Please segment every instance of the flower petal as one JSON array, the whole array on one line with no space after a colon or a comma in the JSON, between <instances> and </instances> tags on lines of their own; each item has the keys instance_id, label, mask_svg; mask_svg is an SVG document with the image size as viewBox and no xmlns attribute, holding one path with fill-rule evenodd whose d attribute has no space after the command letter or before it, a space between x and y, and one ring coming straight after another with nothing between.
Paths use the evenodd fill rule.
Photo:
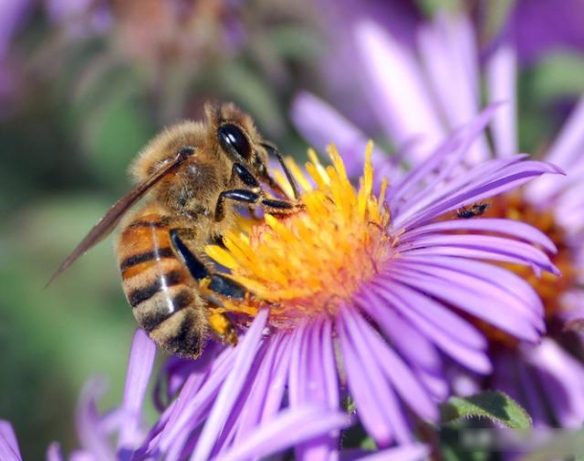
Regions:
<instances>
[{"instance_id":1,"label":"flower petal","mask_svg":"<svg viewBox=\"0 0 584 461\"><path fill-rule=\"evenodd\" d=\"M4 420L0 420L0 459L8 461L21 461L22 459L19 448L15 433L10 423Z\"/></svg>"},{"instance_id":2,"label":"flower petal","mask_svg":"<svg viewBox=\"0 0 584 461\"><path fill-rule=\"evenodd\" d=\"M283 410L273 421L253 432L248 438L215 459L217 461L236 461L259 457L262 458L274 454L287 448L314 438L332 431L337 431L348 426L350 422L349 416L341 412L335 412L312 405Z\"/></svg>"},{"instance_id":3,"label":"flower petal","mask_svg":"<svg viewBox=\"0 0 584 461\"><path fill-rule=\"evenodd\" d=\"M347 309L337 317L337 329L339 337L339 342L345 368L347 382L352 397L356 404L359 418L368 432L380 446L386 446L392 441L394 436L404 444L412 438L405 421L405 417L393 390L387 384L380 369L373 358L375 354L383 354L384 350L371 350L369 346L361 336L359 330L355 325L362 320L360 316Z\"/></svg>"},{"instance_id":4,"label":"flower petal","mask_svg":"<svg viewBox=\"0 0 584 461\"><path fill-rule=\"evenodd\" d=\"M517 104L516 91L517 59L516 52L506 36L498 45L496 49L489 57L486 63L486 76L489 101L493 103L502 101L506 103L495 114L491 124L491 130L495 154L500 157L512 155L518 152L517 129Z\"/></svg>"},{"instance_id":5,"label":"flower petal","mask_svg":"<svg viewBox=\"0 0 584 461\"><path fill-rule=\"evenodd\" d=\"M152 371L156 354L156 346L148 337L145 331L141 329L137 329L132 344L126 378L122 408L124 415L124 421L120 428L120 433L118 447L131 446L136 446L143 435L140 429L140 425L142 421L142 407Z\"/></svg>"},{"instance_id":6,"label":"flower petal","mask_svg":"<svg viewBox=\"0 0 584 461\"><path fill-rule=\"evenodd\" d=\"M365 134L358 128L322 100L307 92L301 92L295 98L292 104L291 117L296 127L305 138L320 152L326 152L327 146L333 143L342 154L348 177L356 178L361 175L364 156L370 137ZM389 162L390 157L375 146L371 157L375 164L380 166ZM395 164L393 168L385 168L381 177L395 170Z\"/></svg>"},{"instance_id":7,"label":"flower petal","mask_svg":"<svg viewBox=\"0 0 584 461\"><path fill-rule=\"evenodd\" d=\"M373 109L377 111L379 119L385 122L384 128L399 147L406 145L418 137L416 148L410 152L414 160L423 158L433 149L444 136L444 131L430 97L421 78L422 73L412 56L376 24L370 21L364 21L357 24L355 31L355 38L369 79L370 93L374 101Z\"/></svg>"},{"instance_id":8,"label":"flower petal","mask_svg":"<svg viewBox=\"0 0 584 461\"><path fill-rule=\"evenodd\" d=\"M208 459L220 432L223 430L223 425L227 419L230 411L237 399L242 388L244 381L240 378L245 375L253 363L266 322L268 315L268 310L261 310L257 315L238 348L232 369L221 388L210 414L203 429L195 450L191 458L194 461L202 459Z\"/></svg>"}]
</instances>

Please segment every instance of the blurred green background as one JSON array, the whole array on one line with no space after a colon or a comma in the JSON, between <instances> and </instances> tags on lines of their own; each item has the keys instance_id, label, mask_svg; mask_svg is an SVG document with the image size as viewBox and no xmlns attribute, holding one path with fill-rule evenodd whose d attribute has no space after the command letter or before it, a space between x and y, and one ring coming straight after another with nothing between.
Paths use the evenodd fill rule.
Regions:
<instances>
[{"instance_id":1,"label":"blurred green background","mask_svg":"<svg viewBox=\"0 0 584 461\"><path fill-rule=\"evenodd\" d=\"M25 459L41 459L50 441L59 440L67 453L76 446L74 427L75 405L82 387L89 377L99 373L107 377L112 386L102 405L106 408L120 401L127 356L136 322L123 296L110 238L82 258L49 287L42 289L54 270L102 215L128 188L127 165L150 137L166 125L182 118L200 118L205 100L232 100L253 115L262 132L285 152L303 156L306 146L292 127L287 116L291 99L300 90L309 90L329 99L342 93L330 90L331 69L323 69L323 62L331 63L335 50L335 34L344 35L342 27L335 29L323 11L326 1L246 0L170 0L66 1L17 0L4 2L0 15L0 257L0 418L13 422ZM524 69L521 88L522 144L525 150L536 149L554 132L564 111L562 104L584 89L579 75L584 75L581 55L555 54ZM423 11L431 11L435 2L420 1ZM357 106L349 118L364 120ZM331 104L347 108L347 101L336 99ZM367 130L375 138L375 127Z\"/></svg>"}]
</instances>

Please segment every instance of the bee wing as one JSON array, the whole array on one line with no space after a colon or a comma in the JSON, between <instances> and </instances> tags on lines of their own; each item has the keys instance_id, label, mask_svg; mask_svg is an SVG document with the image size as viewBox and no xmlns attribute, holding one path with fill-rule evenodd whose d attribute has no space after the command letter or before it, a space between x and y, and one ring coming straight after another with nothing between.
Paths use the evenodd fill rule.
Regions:
<instances>
[{"instance_id":1,"label":"bee wing","mask_svg":"<svg viewBox=\"0 0 584 461\"><path fill-rule=\"evenodd\" d=\"M180 166L188 157L194 153L195 148L189 147L179 151L175 159L169 162L145 181L137 186L115 203L72 252L63 262L53 274L47 283L45 288L49 286L51 282L75 262L79 257L106 237L112 232L126 212L134 205L153 187L161 180Z\"/></svg>"}]
</instances>

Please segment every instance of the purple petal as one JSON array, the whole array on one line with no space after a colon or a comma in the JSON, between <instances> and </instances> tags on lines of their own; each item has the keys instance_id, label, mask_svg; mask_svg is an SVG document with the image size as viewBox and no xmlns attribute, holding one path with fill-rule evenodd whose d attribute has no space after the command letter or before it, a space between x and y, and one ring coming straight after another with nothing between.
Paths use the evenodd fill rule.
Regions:
<instances>
[{"instance_id":1,"label":"purple petal","mask_svg":"<svg viewBox=\"0 0 584 461\"><path fill-rule=\"evenodd\" d=\"M292 343L295 345L291 355L289 374L289 398L291 406L298 406L304 403L305 390L304 385L307 375L306 365L308 361L308 344L309 328L304 324L297 327L293 333Z\"/></svg>"},{"instance_id":2,"label":"purple petal","mask_svg":"<svg viewBox=\"0 0 584 461\"><path fill-rule=\"evenodd\" d=\"M370 94L373 100L372 106L378 113L378 118L385 122L385 129L398 146L406 145L418 137L416 149L412 153L414 160L423 158L440 142L445 133L423 80L423 74L413 56L375 23L368 21L358 23L355 29L355 39L364 63L365 71L369 79Z\"/></svg>"},{"instance_id":3,"label":"purple petal","mask_svg":"<svg viewBox=\"0 0 584 461\"><path fill-rule=\"evenodd\" d=\"M234 363L233 368L223 384L201 434L199 441L191 458L193 461L203 459L208 459L214 446L215 442L219 435L240 392L245 381L242 377L245 377L253 363L267 318L268 314L268 310L262 310L258 314L237 349L237 353Z\"/></svg>"},{"instance_id":4,"label":"purple petal","mask_svg":"<svg viewBox=\"0 0 584 461\"><path fill-rule=\"evenodd\" d=\"M412 195L416 191L420 196L428 195L424 191L435 187L435 183L420 189L420 185L430 177L435 177L434 173L439 166L442 175L450 176L453 168L457 167L459 160L474 141L481 131L483 131L497 108L496 104L485 109L471 122L463 129L459 129L445 139L431 155L426 155L425 160L421 162L388 191L388 201L394 214L394 219L404 220L400 213L395 212L400 209L400 204L405 198L409 200L408 206L402 206L406 209L410 208ZM450 167L445 169L443 163L448 157L452 157Z\"/></svg>"},{"instance_id":5,"label":"purple petal","mask_svg":"<svg viewBox=\"0 0 584 461\"><path fill-rule=\"evenodd\" d=\"M262 402L258 395L257 388L268 387L269 381L259 381L258 373L270 365L268 362L273 354L269 353L273 351L269 339L264 338L259 347L256 353L252 364L245 376L242 379L241 392L232 407L226 420L223 424L223 429L220 434L215 440L214 448L211 457L216 456L224 450L235 443L235 438L239 432L247 432L252 429L255 422L260 418ZM253 426L245 427L244 419L250 422Z\"/></svg>"},{"instance_id":6,"label":"purple petal","mask_svg":"<svg viewBox=\"0 0 584 461\"><path fill-rule=\"evenodd\" d=\"M547 398L539 392L537 380L537 374L534 374L532 368L528 367L525 361L516 356L513 364L516 367L518 386L520 390L518 403L521 402L526 405L526 409L533 420L535 427L541 427L548 424L543 424L544 421L549 422L549 417L544 407Z\"/></svg>"},{"instance_id":7,"label":"purple petal","mask_svg":"<svg viewBox=\"0 0 584 461\"><path fill-rule=\"evenodd\" d=\"M115 455L114 451L109 441L108 435L103 428L102 419L97 410L97 401L105 391L106 386L102 379L94 378L85 385L82 391L79 405L76 414L76 426L80 443L83 448L89 452L94 453L97 459L114 459Z\"/></svg>"},{"instance_id":8,"label":"purple petal","mask_svg":"<svg viewBox=\"0 0 584 461\"><path fill-rule=\"evenodd\" d=\"M361 337L367 342L371 350L375 350L382 353L373 356L376 360L377 366L385 375L387 381L392 383L397 392L400 396L409 406L413 410L421 417L430 420L436 420L438 416L437 407L412 372L386 342L384 342L376 331L368 324L362 321L357 321L354 326L360 330Z\"/></svg>"},{"instance_id":9,"label":"purple petal","mask_svg":"<svg viewBox=\"0 0 584 461\"><path fill-rule=\"evenodd\" d=\"M7 461L21 461L22 459L19 449L18 443L13 429L10 423L4 420L0 420L0 459Z\"/></svg>"},{"instance_id":10,"label":"purple petal","mask_svg":"<svg viewBox=\"0 0 584 461\"><path fill-rule=\"evenodd\" d=\"M200 376L192 375L186 382L178 397L162 416L168 420L166 424L156 439L152 439L149 445L149 453L158 448L161 452L169 453L180 448L192 430L198 426L207 416L211 406L214 402L224 380L233 367L233 363L236 355L236 348L227 348L217 357L208 373L204 386L199 386Z\"/></svg>"},{"instance_id":11,"label":"purple petal","mask_svg":"<svg viewBox=\"0 0 584 461\"><path fill-rule=\"evenodd\" d=\"M584 369L582 363L574 358L554 341L547 337L540 345L531 350L529 359L539 372L539 379L543 383L545 395L550 399L550 407L557 418L562 427L568 427L575 428L580 427L584 418Z\"/></svg>"},{"instance_id":12,"label":"purple petal","mask_svg":"<svg viewBox=\"0 0 584 461\"><path fill-rule=\"evenodd\" d=\"M74 451L76 452L72 452L70 456L69 461L95 461L96 459L93 454L89 453L85 451Z\"/></svg>"},{"instance_id":13,"label":"purple petal","mask_svg":"<svg viewBox=\"0 0 584 461\"><path fill-rule=\"evenodd\" d=\"M369 286L355 297L357 304L374 319L380 328L391 341L393 345L419 378L424 385L438 401L445 398L448 391L448 387L443 377L441 357L435 347L422 332L418 331L407 319L402 318L371 290ZM410 346L416 344L415 348Z\"/></svg>"},{"instance_id":14,"label":"purple petal","mask_svg":"<svg viewBox=\"0 0 584 461\"><path fill-rule=\"evenodd\" d=\"M517 58L515 50L507 39L500 44L489 58L486 64L486 76L489 101L493 103L502 101L506 102L495 115L491 124L491 130L495 154L500 157L512 155L518 152L517 129L517 103L516 94Z\"/></svg>"},{"instance_id":15,"label":"purple petal","mask_svg":"<svg viewBox=\"0 0 584 461\"><path fill-rule=\"evenodd\" d=\"M493 352L494 371L492 377L492 387L506 393L512 398L522 405L528 413L533 417L533 411L526 403L521 390L521 374L525 373L524 361L517 362L517 355L515 350L504 349L500 349Z\"/></svg>"},{"instance_id":16,"label":"purple petal","mask_svg":"<svg viewBox=\"0 0 584 461\"><path fill-rule=\"evenodd\" d=\"M560 133L549 150L546 159L548 161L554 163L570 172L584 163L584 132L581 127L584 125L584 95L576 107L570 115L568 121L564 123L563 127ZM536 183L530 186L530 194L549 197L554 195L562 186L563 182L549 182L540 184Z\"/></svg>"},{"instance_id":17,"label":"purple petal","mask_svg":"<svg viewBox=\"0 0 584 461\"><path fill-rule=\"evenodd\" d=\"M447 307L421 294L425 290L418 290L414 291L402 285L397 286L393 283L388 282L383 286L379 280L375 286L380 289L381 294L384 295L390 290L394 290L397 296L413 301L408 311L423 317L440 329L452 335L459 342L469 347L479 349L486 347L486 342L481 332ZM399 268L398 271L407 271L410 269L406 267L403 269Z\"/></svg>"},{"instance_id":18,"label":"purple petal","mask_svg":"<svg viewBox=\"0 0 584 461\"><path fill-rule=\"evenodd\" d=\"M47 461L65 461L60 444L56 442L54 442L49 445L47 452L47 456L46 457ZM4 459L5 458L0 458L0 459Z\"/></svg>"},{"instance_id":19,"label":"purple petal","mask_svg":"<svg viewBox=\"0 0 584 461\"><path fill-rule=\"evenodd\" d=\"M272 393L271 397L273 400L268 411L270 417L280 408L287 376L287 370L282 370L278 373L274 373L277 369L279 360L282 355L282 349L287 347L289 339L288 335L275 335L266 340L265 354L260 363L257 373L253 378L253 385L247 385L250 389L246 398L240 397L238 404L242 405L246 410L237 413L237 429L232 443L236 445L247 438L250 433L254 431L256 427L266 413L264 408L266 404L267 397ZM274 389L274 380L278 380ZM260 361L256 357L256 362Z\"/></svg>"},{"instance_id":20,"label":"purple petal","mask_svg":"<svg viewBox=\"0 0 584 461\"><path fill-rule=\"evenodd\" d=\"M281 451L285 449L327 433L347 427L350 423L350 418L346 413L336 412L313 406L304 406L299 408L283 410L270 424L263 426L255 431L248 438L214 460L219 461L231 461L246 460L252 458L262 458Z\"/></svg>"},{"instance_id":21,"label":"purple petal","mask_svg":"<svg viewBox=\"0 0 584 461\"><path fill-rule=\"evenodd\" d=\"M364 290L355 297L358 305L374 318L387 337L390 338L395 348L411 363L423 369L438 373L441 369L440 356L431 342L406 320L398 315L389 307L385 301L377 297L374 291L368 286ZM416 344L416 347L411 347L412 344Z\"/></svg>"},{"instance_id":22,"label":"purple petal","mask_svg":"<svg viewBox=\"0 0 584 461\"><path fill-rule=\"evenodd\" d=\"M293 334L292 342L294 346L290 365L289 398L291 408L301 407L309 403L322 406L326 403L323 398L322 391L325 387L323 380L322 373L312 374L312 364L320 362L317 357L319 351L315 350L312 343L315 329L319 329L320 324L314 325L309 322L297 327ZM328 436L324 441L320 438L307 444L303 444L295 448L295 454L298 459L308 459L312 457L320 459L326 458L330 450L329 448L333 443Z\"/></svg>"},{"instance_id":23,"label":"purple petal","mask_svg":"<svg viewBox=\"0 0 584 461\"><path fill-rule=\"evenodd\" d=\"M397 310L408 319L439 348L458 362L470 369L483 374L491 371L491 365L484 351L460 342L474 337L473 341L484 340L477 332L467 337L463 337L456 331L452 331L451 325L438 322L432 315L428 315L428 311L433 305L441 306L433 300L404 285L398 285L394 283L391 289L378 285L376 289L386 299L390 306ZM375 319L381 323L381 318ZM466 329L472 328L469 324Z\"/></svg>"},{"instance_id":24,"label":"purple petal","mask_svg":"<svg viewBox=\"0 0 584 461\"><path fill-rule=\"evenodd\" d=\"M280 407L287 386L290 363L294 344L290 334L281 334L280 343L280 347L274 369L270 378L271 382L268 390L264 398L264 405L260 420L262 423L272 418Z\"/></svg>"},{"instance_id":25,"label":"purple petal","mask_svg":"<svg viewBox=\"0 0 584 461\"><path fill-rule=\"evenodd\" d=\"M306 330L306 336L301 346L296 340L297 348L305 348L305 353L300 362L296 363L297 373L291 369L289 394L291 407L295 408L310 403L336 410L339 405L339 383L338 383L333 345L332 321L314 322L302 328ZM327 459L334 453L338 451L339 439L339 433L333 433L324 435L295 447L295 454L298 459Z\"/></svg>"},{"instance_id":26,"label":"purple petal","mask_svg":"<svg viewBox=\"0 0 584 461\"><path fill-rule=\"evenodd\" d=\"M450 269L458 273L470 275L474 280L470 283L479 282L487 282L493 290L500 291L506 299L513 303L517 302L521 303L519 309L539 324L543 315L543 308L541 300L530 284L521 277L506 269L487 263L480 261L471 261L460 258L454 258L428 257L424 255L418 258L415 262L417 269L428 274L434 273L426 267L441 267ZM407 262L415 260L409 256ZM513 298L508 298L509 294Z\"/></svg>"},{"instance_id":27,"label":"purple petal","mask_svg":"<svg viewBox=\"0 0 584 461\"><path fill-rule=\"evenodd\" d=\"M461 206L465 202L458 200L457 206L452 206L448 208L442 204L447 200L451 200L455 196L465 196L466 203L471 203L478 200L469 193L470 188L487 183L489 178L497 179L501 176L501 171L526 158L526 154L504 159L498 159L484 162L475 166L471 169L460 168L460 156L454 156L449 163L442 166L437 174L432 175L422 183L417 192L407 197L408 205L411 209L410 214L422 211L430 205L438 205L442 207L442 212L452 211L456 208ZM462 144L457 151L464 152Z\"/></svg>"},{"instance_id":28,"label":"purple petal","mask_svg":"<svg viewBox=\"0 0 584 461\"><path fill-rule=\"evenodd\" d=\"M561 173L558 168L545 162L526 161L512 165L465 186L461 187L467 181L469 177L451 181L439 193L434 195L430 191L426 203L419 202L407 212L395 218L394 223L395 227L413 228L427 222L445 213L461 207L463 203L477 202L507 191L511 190L544 173ZM445 199L437 199L441 196ZM448 194L449 190L453 193Z\"/></svg>"},{"instance_id":29,"label":"purple petal","mask_svg":"<svg viewBox=\"0 0 584 461\"><path fill-rule=\"evenodd\" d=\"M320 152L325 152L328 145L333 143L342 154L345 167L348 177L358 177L362 174L366 148L370 138L325 102L310 93L303 92L298 94L292 104L291 117L298 131ZM375 165L382 165L388 162L389 157L378 148L374 147L372 158Z\"/></svg>"},{"instance_id":30,"label":"purple petal","mask_svg":"<svg viewBox=\"0 0 584 461\"><path fill-rule=\"evenodd\" d=\"M142 421L142 408L144 399L154 364L156 353L156 345L148 337L144 330L138 329L135 334L131 349L126 379L122 406L122 410L125 415L124 422L121 426L118 446L136 446L138 441L143 437L139 426Z\"/></svg>"},{"instance_id":31,"label":"purple petal","mask_svg":"<svg viewBox=\"0 0 584 461\"><path fill-rule=\"evenodd\" d=\"M188 379L194 391L205 383L209 369L226 346L210 340L206 345L202 355L196 360L191 360L173 356L169 357L159 373L154 393L155 402L160 412L163 412L172 401ZM166 395L163 398L163 388ZM164 398L167 403L163 403Z\"/></svg>"},{"instance_id":32,"label":"purple petal","mask_svg":"<svg viewBox=\"0 0 584 461\"><path fill-rule=\"evenodd\" d=\"M508 235L528 241L536 245L539 245L549 252L556 253L557 250L555 245L551 239L537 228L523 222L506 219L490 218L481 218L483 219L454 220L432 223L411 230L403 235L400 239L401 244L411 241L424 234L432 234L444 231L468 231L472 230L484 232L495 232Z\"/></svg>"},{"instance_id":33,"label":"purple petal","mask_svg":"<svg viewBox=\"0 0 584 461\"><path fill-rule=\"evenodd\" d=\"M381 371L373 358L375 354L383 353L383 351L371 350L355 326L356 322L362 321L359 315L351 312L349 308L345 308L337 317L337 329L340 347L344 363L349 391L356 404L359 418L367 431L380 446L386 446L392 441L394 436L404 444L411 439L411 432L408 428L402 410L392 389L386 382Z\"/></svg>"},{"instance_id":34,"label":"purple petal","mask_svg":"<svg viewBox=\"0 0 584 461\"><path fill-rule=\"evenodd\" d=\"M534 325L528 322L524 313L509 309L505 309L497 304L497 298L492 295L492 288L486 291L483 287L479 288L457 279L455 284L449 279L444 279L416 272L402 270L393 272L391 277L395 280L415 288L434 297L451 304L466 312L487 322L521 339L532 342L539 340L540 335L538 331L539 325Z\"/></svg>"},{"instance_id":35,"label":"purple petal","mask_svg":"<svg viewBox=\"0 0 584 461\"><path fill-rule=\"evenodd\" d=\"M513 239L487 235L460 234L456 235L442 234L435 234L431 236L419 237L405 246L402 254L422 256L427 255L449 255L464 258L482 258L538 267L559 276L559 271L552 263L548 256L539 249L530 244Z\"/></svg>"},{"instance_id":36,"label":"purple petal","mask_svg":"<svg viewBox=\"0 0 584 461\"><path fill-rule=\"evenodd\" d=\"M479 90L477 46L471 23L465 16L450 16L444 15L438 17L434 24L422 27L419 36L419 50L427 71L427 75L433 87L435 96L440 103L440 108L447 118L451 128L457 128L469 122L478 114L480 97ZM473 162L484 160L489 157L489 151L483 135L480 135L470 150L469 154L466 158Z\"/></svg>"}]
</instances>

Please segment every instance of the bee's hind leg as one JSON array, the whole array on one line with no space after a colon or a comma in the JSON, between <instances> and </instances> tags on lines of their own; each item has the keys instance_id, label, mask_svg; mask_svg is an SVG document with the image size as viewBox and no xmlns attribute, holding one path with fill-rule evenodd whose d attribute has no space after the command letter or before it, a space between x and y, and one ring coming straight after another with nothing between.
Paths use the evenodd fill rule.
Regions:
<instances>
[{"instance_id":1,"label":"bee's hind leg","mask_svg":"<svg viewBox=\"0 0 584 461\"><path fill-rule=\"evenodd\" d=\"M210 279L207 289L224 297L236 299L244 299L246 293L246 289L238 283L221 274L212 273L209 269L187 246L180 237L178 229L172 229L170 232L171 241L175 250L195 280L200 283L203 279ZM217 312L212 309L208 309L208 315L209 325L211 329L218 337L221 341L233 346L237 345L238 338L236 329L231 320L223 313ZM206 301L218 307L223 307L221 302L216 296L201 294Z\"/></svg>"}]
</instances>

